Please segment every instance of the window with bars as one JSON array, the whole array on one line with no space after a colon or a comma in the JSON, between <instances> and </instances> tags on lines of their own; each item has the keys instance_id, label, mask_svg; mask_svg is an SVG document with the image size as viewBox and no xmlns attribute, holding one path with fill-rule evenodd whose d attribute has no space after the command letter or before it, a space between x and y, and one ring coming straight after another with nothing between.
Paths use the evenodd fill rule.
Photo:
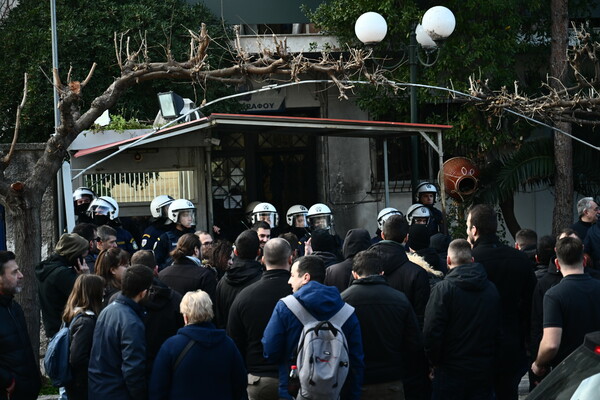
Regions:
<instances>
[{"instance_id":1,"label":"window with bars","mask_svg":"<svg viewBox=\"0 0 600 400\"><path fill-rule=\"evenodd\" d=\"M111 173L87 174L84 179L85 185L91 189L99 196L108 196L112 197L119 203L149 202L157 196L166 194L176 198L184 198L194 201L196 191L196 178L193 170L179 170L177 171L161 171L129 173Z\"/></svg>"}]
</instances>

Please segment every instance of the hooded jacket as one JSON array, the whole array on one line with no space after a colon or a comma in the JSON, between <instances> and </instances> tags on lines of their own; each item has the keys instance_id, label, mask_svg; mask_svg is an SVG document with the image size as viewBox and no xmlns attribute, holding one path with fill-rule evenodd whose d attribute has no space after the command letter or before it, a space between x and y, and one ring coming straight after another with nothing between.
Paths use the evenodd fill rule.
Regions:
<instances>
[{"instance_id":1,"label":"hooded jacket","mask_svg":"<svg viewBox=\"0 0 600 400\"><path fill-rule=\"evenodd\" d=\"M409 260L404 248L400 243L389 240L384 240L371 246L368 250L376 252L382 258L384 275L392 288L402 291L407 297L412 305L420 325L423 325L424 314L430 292L429 277L425 270Z\"/></svg>"},{"instance_id":2,"label":"hooded jacket","mask_svg":"<svg viewBox=\"0 0 600 400\"><path fill-rule=\"evenodd\" d=\"M425 350L432 366L443 369L448 375L467 376L471 379L490 381L494 368L494 363L500 329L500 296L494 284L488 280L485 270L481 264L473 263L452 268L445 279L433 288L425 314L424 336Z\"/></svg>"},{"instance_id":3,"label":"hooded jacket","mask_svg":"<svg viewBox=\"0 0 600 400\"><path fill-rule=\"evenodd\" d=\"M285 399L291 399L287 389L291 361L295 354L303 325L281 299L276 305L270 320L265 330L262 341L265 358L279 364L279 397ZM346 399L360 399L364 368L364 359L360 327L357 316L354 312L342 327L348 346L350 361L349 372L341 398ZM327 320L337 313L343 306L344 302L336 288L326 286L315 281L310 281L293 294L312 316L319 321Z\"/></svg>"},{"instance_id":4,"label":"hooded jacket","mask_svg":"<svg viewBox=\"0 0 600 400\"><path fill-rule=\"evenodd\" d=\"M175 335L180 328L184 326L183 318L180 312L180 304L183 296L176 291L171 289L161 281L155 278L150 291L147 297L141 301L141 305L147 310L147 315L145 319L145 327L147 351L147 364L146 368L149 375L151 371L154 360L162 344L170 337Z\"/></svg>"},{"instance_id":5,"label":"hooded jacket","mask_svg":"<svg viewBox=\"0 0 600 400\"><path fill-rule=\"evenodd\" d=\"M215 299L216 310L215 314L216 324L218 328L225 328L228 318L229 310L235 298L242 289L259 280L262 274L262 265L255 260L247 259L243 259L236 257L231 268L227 270L222 279L218 282L216 290Z\"/></svg>"},{"instance_id":6,"label":"hooded jacket","mask_svg":"<svg viewBox=\"0 0 600 400\"><path fill-rule=\"evenodd\" d=\"M354 257L358 252L363 251L369 248L371 244L371 240L368 231L364 229L351 229L346 235L343 246L343 255L345 260L339 263L329 266L326 271L326 275L324 283L328 286L336 286L341 293L350 286L352 279L351 270L352 272L352 262Z\"/></svg>"},{"instance_id":7,"label":"hooded jacket","mask_svg":"<svg viewBox=\"0 0 600 400\"><path fill-rule=\"evenodd\" d=\"M72 290L78 275L74 268L70 266L66 258L57 254L53 254L48 259L41 262L35 269L36 277L39 283L38 292L42 314L42 319L47 337L50 338L54 336L60 328L62 321L62 314L68 298Z\"/></svg>"},{"instance_id":8,"label":"hooded jacket","mask_svg":"<svg viewBox=\"0 0 600 400\"><path fill-rule=\"evenodd\" d=\"M0 293L0 337L2 341L0 348L0 399L6 399L6 388L10 386L14 378L15 388L11 400L36 400L41 384L39 367L36 363L28 334L23 310L18 303L14 301L13 296Z\"/></svg>"},{"instance_id":9,"label":"hooded jacket","mask_svg":"<svg viewBox=\"0 0 600 400\"><path fill-rule=\"evenodd\" d=\"M334 254L330 252L324 251L314 251L311 255L319 257L324 263L325 267L328 268L328 267L337 263L340 261L338 257Z\"/></svg>"},{"instance_id":10,"label":"hooded jacket","mask_svg":"<svg viewBox=\"0 0 600 400\"><path fill-rule=\"evenodd\" d=\"M150 400L194 400L200 398L210 400L236 400L241 399L246 390L247 382L247 375L241 355L232 340L227 336L223 330L217 329L210 321L186 326L178 330L177 334L166 341L161 348L154 363L150 386ZM190 340L195 340L194 344L181 360L177 370L172 370L177 359Z\"/></svg>"}]
</instances>

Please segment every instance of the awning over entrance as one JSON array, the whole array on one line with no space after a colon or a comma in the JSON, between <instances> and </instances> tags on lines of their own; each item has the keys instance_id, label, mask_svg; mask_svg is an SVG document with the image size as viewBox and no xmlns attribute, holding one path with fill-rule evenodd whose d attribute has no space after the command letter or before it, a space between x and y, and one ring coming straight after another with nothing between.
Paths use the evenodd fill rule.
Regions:
<instances>
[{"instance_id":1,"label":"awning over entrance","mask_svg":"<svg viewBox=\"0 0 600 400\"><path fill-rule=\"evenodd\" d=\"M127 145L139 140L133 147L200 130L209 129L218 134L219 131L235 131L241 128L247 131L257 130L279 134L304 134L309 135L366 138L390 138L405 137L420 134L436 134L452 127L448 125L419 124L394 122L315 118L258 115L213 113L208 117L169 127L163 130L148 133L135 137L78 151L73 156L79 157Z\"/></svg>"}]
</instances>

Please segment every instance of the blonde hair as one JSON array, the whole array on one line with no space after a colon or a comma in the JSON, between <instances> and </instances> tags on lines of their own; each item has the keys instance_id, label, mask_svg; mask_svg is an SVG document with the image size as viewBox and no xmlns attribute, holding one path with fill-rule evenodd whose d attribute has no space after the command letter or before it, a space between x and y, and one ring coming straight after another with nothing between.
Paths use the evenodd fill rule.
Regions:
<instances>
[{"instance_id":1,"label":"blonde hair","mask_svg":"<svg viewBox=\"0 0 600 400\"><path fill-rule=\"evenodd\" d=\"M105 279L101 276L90 274L81 274L76 280L73 288L65 306L62 318L65 323L69 324L76 314L87 311L91 311L98 315L102 308L102 300L105 283Z\"/></svg>"},{"instance_id":2,"label":"blonde hair","mask_svg":"<svg viewBox=\"0 0 600 400\"><path fill-rule=\"evenodd\" d=\"M180 306L180 313L187 316L188 324L192 324L204 322L212 320L214 315L213 310L213 304L208 294L201 290L191 292L187 292L182 299Z\"/></svg>"}]
</instances>

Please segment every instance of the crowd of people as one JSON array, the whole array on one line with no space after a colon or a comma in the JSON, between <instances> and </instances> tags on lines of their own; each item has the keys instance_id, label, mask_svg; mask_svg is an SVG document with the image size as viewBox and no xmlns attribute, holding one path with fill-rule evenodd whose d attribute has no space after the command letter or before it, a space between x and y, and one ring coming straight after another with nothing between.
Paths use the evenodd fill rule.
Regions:
<instances>
[{"instance_id":1,"label":"crowd of people","mask_svg":"<svg viewBox=\"0 0 600 400\"><path fill-rule=\"evenodd\" d=\"M465 239L446 236L443 216L436 207L437 188L426 181L417 188L416 202L405 212L385 207L377 216L378 229L373 237L365 228L349 229L343 241L334 233L332 210L325 204L291 206L286 215L287 229L279 229L277 208L268 203L253 204L248 213L249 228L238 234L234 243L213 239L211 232L195 231L195 206L190 201L162 195L151 201L152 225L144 232L140 247L119 222L117 201L106 196L96 198L91 190L79 187L73 195L79 221L72 233L62 234L52 254L36 267L43 326L49 339L63 326L70 328L70 363L73 378L61 391L61 397L71 399L292 399L291 387L304 325L291 299L315 321L335 320L342 309L348 314L339 327L347 343L347 377L339 391L341 399L498 399L517 400L520 379L528 373L532 389L581 343L586 333L600 330L600 273L593 266L600 266L598 206L591 197L578 201L579 220L554 238L526 229L517 232L514 248L503 244L497 234L498 220L494 207L483 204L472 206L467 213ZM13 298L20 290L23 277L12 253L0 251L0 369L1 399L36 399L40 386L40 374L27 333L23 311ZM305 386L298 396L311 391Z\"/></svg>"}]
</instances>

